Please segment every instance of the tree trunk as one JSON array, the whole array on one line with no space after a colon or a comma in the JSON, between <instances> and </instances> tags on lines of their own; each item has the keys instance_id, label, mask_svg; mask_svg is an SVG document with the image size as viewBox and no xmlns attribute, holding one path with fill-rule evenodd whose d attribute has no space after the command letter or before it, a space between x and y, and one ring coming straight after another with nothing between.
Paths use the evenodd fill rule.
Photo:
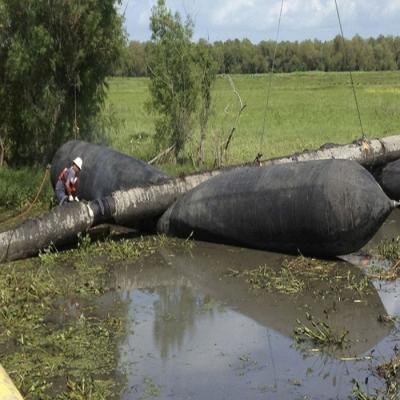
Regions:
<instances>
[{"instance_id":1,"label":"tree trunk","mask_svg":"<svg viewBox=\"0 0 400 400\"><path fill-rule=\"evenodd\" d=\"M365 140L366 141L359 140L352 143L343 145L327 144L322 145L319 149L312 151L305 151L300 153L296 153L291 155L262 161L262 165L278 164L285 163L327 159L346 159L356 161L370 170L382 165L400 158L400 135L396 135L379 139Z\"/></svg>"},{"instance_id":2,"label":"tree trunk","mask_svg":"<svg viewBox=\"0 0 400 400\"><path fill-rule=\"evenodd\" d=\"M124 225L129 225L144 219L161 215L178 197L210 178L238 166L172 179L164 183L115 192L110 196L87 203L75 203L56 208L40 217L27 221L17 228L0 234L0 262L8 261L27 257L35 254L53 244L57 245L76 236L80 232L85 232L91 227L103 222L112 221ZM353 160L371 169L375 167L400 158L400 136L393 136L366 142L359 141L348 145L325 145L315 151L310 151L274 159L263 161L264 165L336 158Z\"/></svg>"},{"instance_id":3,"label":"tree trunk","mask_svg":"<svg viewBox=\"0 0 400 400\"><path fill-rule=\"evenodd\" d=\"M115 192L111 195L99 200L90 201L89 203L75 202L62 206L57 206L52 210L36 218L28 220L18 227L0 234L0 262L10 261L36 255L39 251L47 248L51 245L59 245L76 238L78 233L87 231L90 227L107 222L115 222L122 225L133 225L143 219L159 216L180 196L211 177L220 173L220 170L196 175L173 179L163 184L135 188L128 190Z\"/></svg>"}]
</instances>

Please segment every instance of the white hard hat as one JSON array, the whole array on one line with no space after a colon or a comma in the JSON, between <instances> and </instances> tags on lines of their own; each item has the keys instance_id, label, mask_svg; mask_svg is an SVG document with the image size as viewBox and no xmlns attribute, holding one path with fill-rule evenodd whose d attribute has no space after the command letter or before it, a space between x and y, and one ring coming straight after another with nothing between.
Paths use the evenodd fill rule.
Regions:
<instances>
[{"instance_id":1,"label":"white hard hat","mask_svg":"<svg viewBox=\"0 0 400 400\"><path fill-rule=\"evenodd\" d=\"M79 157L78 157L74 159L73 162L80 170L82 169L82 165L83 163L82 159Z\"/></svg>"}]
</instances>

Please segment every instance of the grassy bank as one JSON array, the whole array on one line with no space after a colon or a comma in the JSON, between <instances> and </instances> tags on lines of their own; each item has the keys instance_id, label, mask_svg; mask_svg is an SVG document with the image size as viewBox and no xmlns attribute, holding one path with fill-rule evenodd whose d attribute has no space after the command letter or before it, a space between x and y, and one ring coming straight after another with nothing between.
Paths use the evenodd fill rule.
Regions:
<instances>
[{"instance_id":1,"label":"grassy bank","mask_svg":"<svg viewBox=\"0 0 400 400\"><path fill-rule=\"evenodd\" d=\"M243 113L237 130L230 146L228 164L254 160L257 151L261 151L266 158L319 147L322 143L348 143L360 137L361 131L348 73L314 73L277 74L273 76L269 109L264 127L264 117L269 75L232 75L235 86L243 101L247 106ZM109 106L115 118L122 122L120 133L111 137L112 146L120 150L147 160L156 153L151 139L154 131L153 118L146 109L145 104L149 95L147 86L149 82L144 78L114 78L110 80ZM368 137L380 137L400 133L400 72L357 72L354 76L364 130ZM214 104L208 132L207 147L208 165L212 164L215 151L219 144L224 143L233 124L239 107L238 97L234 93L226 77L218 76L214 89ZM187 155L195 154L198 143L199 132L195 130L192 141L187 147Z\"/></svg>"},{"instance_id":2,"label":"grassy bank","mask_svg":"<svg viewBox=\"0 0 400 400\"><path fill-rule=\"evenodd\" d=\"M37 200L38 203L45 204L51 200L52 194L52 190L50 182L44 168L23 168L18 170L6 168L0 168L0 208L4 208L23 209L35 199L42 182L45 179L43 188Z\"/></svg>"}]
</instances>

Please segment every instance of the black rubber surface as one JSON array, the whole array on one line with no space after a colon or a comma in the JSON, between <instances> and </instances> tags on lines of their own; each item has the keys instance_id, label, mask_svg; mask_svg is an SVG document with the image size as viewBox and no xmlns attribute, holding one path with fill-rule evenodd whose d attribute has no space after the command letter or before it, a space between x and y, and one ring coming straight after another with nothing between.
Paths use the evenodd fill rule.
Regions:
<instances>
[{"instance_id":1,"label":"black rubber surface","mask_svg":"<svg viewBox=\"0 0 400 400\"><path fill-rule=\"evenodd\" d=\"M389 197L395 200L400 200L400 159L395 161L394 161L387 164L375 174L376 179L382 188Z\"/></svg>"},{"instance_id":2,"label":"black rubber surface","mask_svg":"<svg viewBox=\"0 0 400 400\"><path fill-rule=\"evenodd\" d=\"M262 167L249 167L224 173L200 185L182 197L167 210L158 223L158 231L183 237L193 234L198 239L236 244L282 252L328 257L349 253L360 249L376 232L392 209L392 203L368 171L355 162L343 160L326 160Z\"/></svg>"},{"instance_id":3,"label":"black rubber surface","mask_svg":"<svg viewBox=\"0 0 400 400\"><path fill-rule=\"evenodd\" d=\"M51 168L51 182L54 187L62 169L71 165L73 159L78 156L82 158L83 162L83 167L80 173L80 179L77 189L77 195L80 199L91 200L99 199L109 195L116 190L127 189L141 185L158 183L169 178L167 175L142 161L120 153L107 147L92 144L82 141L69 141L59 148L53 158Z\"/></svg>"}]
</instances>

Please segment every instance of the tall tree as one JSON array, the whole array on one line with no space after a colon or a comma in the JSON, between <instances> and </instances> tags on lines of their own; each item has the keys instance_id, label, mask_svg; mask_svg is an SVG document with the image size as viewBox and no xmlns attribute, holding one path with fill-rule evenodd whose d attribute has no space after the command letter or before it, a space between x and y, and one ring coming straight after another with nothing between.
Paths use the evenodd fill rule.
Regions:
<instances>
[{"instance_id":1,"label":"tall tree","mask_svg":"<svg viewBox=\"0 0 400 400\"><path fill-rule=\"evenodd\" d=\"M152 34L147 56L150 79L150 89L151 99L149 103L150 108L156 113L156 144L159 148L165 145L173 146L176 161L189 137L194 118L199 89L197 78L196 66L194 60L194 46L191 41L193 33L193 23L189 17L183 24L179 13L172 15L171 11L166 7L165 0L158 0L152 11L150 22L150 26Z\"/></svg>"},{"instance_id":2,"label":"tall tree","mask_svg":"<svg viewBox=\"0 0 400 400\"><path fill-rule=\"evenodd\" d=\"M106 88L106 78L112 71L113 65L118 59L125 40L120 17L115 7L120 0L24 0L0 0L0 106L2 110L0 121L0 139L4 140L9 160L14 163L43 163L48 162L56 148L65 140L79 135L84 138L91 138L96 117L100 112L105 98Z\"/></svg>"},{"instance_id":3,"label":"tall tree","mask_svg":"<svg viewBox=\"0 0 400 400\"><path fill-rule=\"evenodd\" d=\"M200 78L200 97L201 103L199 115L200 129L200 135L199 158L202 165L205 161L205 145L208 123L212 105L212 97L211 90L216 78L218 67L215 54L211 45L202 38L198 43L196 48L197 52L196 51L197 64L199 68Z\"/></svg>"},{"instance_id":4,"label":"tall tree","mask_svg":"<svg viewBox=\"0 0 400 400\"><path fill-rule=\"evenodd\" d=\"M127 51L127 57L124 68L126 76L135 77L145 76L147 72L146 62L145 55L145 51L146 43L141 43L137 41L131 41L128 46Z\"/></svg>"}]
</instances>

